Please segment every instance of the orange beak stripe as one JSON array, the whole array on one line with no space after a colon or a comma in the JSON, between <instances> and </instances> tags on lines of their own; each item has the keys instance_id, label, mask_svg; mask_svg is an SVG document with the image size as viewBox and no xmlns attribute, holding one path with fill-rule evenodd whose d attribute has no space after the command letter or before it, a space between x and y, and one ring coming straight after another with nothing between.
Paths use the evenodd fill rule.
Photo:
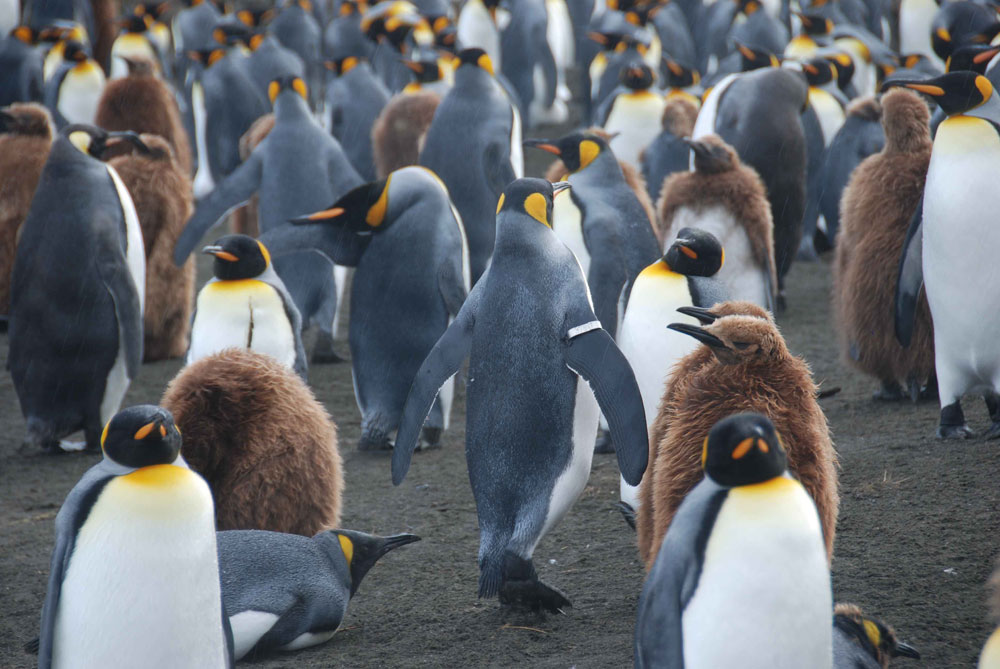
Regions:
<instances>
[{"instance_id":1,"label":"orange beak stripe","mask_svg":"<svg viewBox=\"0 0 1000 669\"><path fill-rule=\"evenodd\" d=\"M225 251L217 251L212 253L212 255L223 260L230 262L236 262L240 259L235 255Z\"/></svg>"},{"instance_id":2,"label":"orange beak stripe","mask_svg":"<svg viewBox=\"0 0 1000 669\"><path fill-rule=\"evenodd\" d=\"M739 443L732 453L732 458L736 460L743 458L749 451L753 445L754 441L754 437L748 437Z\"/></svg>"},{"instance_id":3,"label":"orange beak stripe","mask_svg":"<svg viewBox=\"0 0 1000 669\"><path fill-rule=\"evenodd\" d=\"M990 49L976 55L973 59L973 63L979 64L988 61L1000 51L1000 49Z\"/></svg>"},{"instance_id":4,"label":"orange beak stripe","mask_svg":"<svg viewBox=\"0 0 1000 669\"><path fill-rule=\"evenodd\" d=\"M560 156L561 152L559 148L553 145L549 144L539 144L534 147L545 151L555 155Z\"/></svg>"},{"instance_id":5,"label":"orange beak stripe","mask_svg":"<svg viewBox=\"0 0 1000 669\"><path fill-rule=\"evenodd\" d=\"M166 437L167 435L167 431L165 427L166 426L161 425L159 429L160 433L162 437Z\"/></svg>"},{"instance_id":6,"label":"orange beak stripe","mask_svg":"<svg viewBox=\"0 0 1000 669\"><path fill-rule=\"evenodd\" d=\"M769 448L767 444L764 440L758 438L756 441L758 447L762 453L769 453Z\"/></svg>"},{"instance_id":7,"label":"orange beak stripe","mask_svg":"<svg viewBox=\"0 0 1000 669\"><path fill-rule=\"evenodd\" d=\"M345 211L343 208L336 207L320 211L307 216L308 220L324 220L342 215Z\"/></svg>"},{"instance_id":8,"label":"orange beak stripe","mask_svg":"<svg viewBox=\"0 0 1000 669\"><path fill-rule=\"evenodd\" d=\"M945 95L945 91L940 87L931 85L917 84L905 84L905 86L913 90L933 96L938 97Z\"/></svg>"},{"instance_id":9,"label":"orange beak stripe","mask_svg":"<svg viewBox=\"0 0 1000 669\"><path fill-rule=\"evenodd\" d=\"M683 254L693 259L699 258L697 252L686 246L679 246L679 248Z\"/></svg>"},{"instance_id":10,"label":"orange beak stripe","mask_svg":"<svg viewBox=\"0 0 1000 669\"><path fill-rule=\"evenodd\" d=\"M133 438L138 441L144 439L151 433L153 429L156 425L155 421L147 424L142 427L135 433Z\"/></svg>"}]
</instances>

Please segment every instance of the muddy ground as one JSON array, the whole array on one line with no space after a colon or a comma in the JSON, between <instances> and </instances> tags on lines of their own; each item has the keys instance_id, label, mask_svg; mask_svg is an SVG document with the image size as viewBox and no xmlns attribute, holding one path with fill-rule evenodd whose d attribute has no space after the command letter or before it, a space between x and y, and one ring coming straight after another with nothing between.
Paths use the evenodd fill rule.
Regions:
<instances>
[{"instance_id":1,"label":"muddy ground","mask_svg":"<svg viewBox=\"0 0 1000 669\"><path fill-rule=\"evenodd\" d=\"M312 387L338 423L346 473L343 526L376 533L414 532L424 540L386 556L369 574L351 605L342 629L331 642L307 651L256 660L256 667L478 666L621 667L631 664L635 610L644 575L632 533L613 506L619 492L614 456L596 455L588 488L562 523L539 544L534 560L542 579L565 591L574 604L564 615L543 617L502 611L495 600L476 600L478 526L464 459L464 396L460 391L443 449L416 455L406 481L396 489L391 485L389 456L355 451L360 426L347 363L311 368ZM841 505L833 573L835 600L853 602L888 621L923 654L923 661L901 660L896 666L971 667L990 629L984 585L1000 548L997 477L1000 445L979 440L942 443L933 438L938 412L937 403L879 405L870 400L873 382L845 369L838 361L831 324L829 263L796 264L788 278L788 309L778 320L793 352L806 357L823 387L842 386L841 394L822 400L840 456ZM0 667L28 667L35 661L20 649L35 633L46 584L54 516L67 493L97 455L44 456L18 453L25 427L8 373L1 373L0 386ZM125 403L155 403L180 366L179 361L144 365ZM970 398L965 407L971 426L981 431L989 422L981 402ZM2 356L6 359L6 336L1 336Z\"/></svg>"}]
</instances>

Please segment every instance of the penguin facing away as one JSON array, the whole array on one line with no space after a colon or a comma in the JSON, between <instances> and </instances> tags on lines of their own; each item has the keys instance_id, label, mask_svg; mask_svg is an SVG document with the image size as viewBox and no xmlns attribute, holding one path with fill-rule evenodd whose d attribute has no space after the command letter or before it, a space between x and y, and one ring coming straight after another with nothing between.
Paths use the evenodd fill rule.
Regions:
<instances>
[{"instance_id":1,"label":"penguin facing away","mask_svg":"<svg viewBox=\"0 0 1000 669\"><path fill-rule=\"evenodd\" d=\"M0 70L6 74L0 82L0 105L7 105L18 102L42 102L44 87L42 56L34 46L36 34L29 26L19 26L8 32L0 32Z\"/></svg>"},{"instance_id":2,"label":"penguin facing away","mask_svg":"<svg viewBox=\"0 0 1000 669\"><path fill-rule=\"evenodd\" d=\"M45 669L76 664L83 658L95 665L232 667L232 637L222 603L211 492L202 478L188 468L180 454L181 436L168 410L141 404L121 411L108 422L100 439L104 458L85 473L68 495L56 518L56 540L42 613L38 666Z\"/></svg>"},{"instance_id":3,"label":"penguin facing away","mask_svg":"<svg viewBox=\"0 0 1000 669\"><path fill-rule=\"evenodd\" d=\"M467 409L466 452L480 526L480 597L500 596L500 603L556 611L570 604L563 594L540 581L530 560L537 542L569 509L587 482L600 410L607 415L622 475L633 486L641 478L647 456L647 441L641 397L631 368L593 312L583 274L571 252L551 231L552 196L568 186L537 179L519 179L506 188L498 207L496 248L491 266L473 289L459 313L421 365L407 398L393 455L393 483L399 485L407 473L420 428L444 382L458 371L465 357L470 357Z\"/></svg>"},{"instance_id":4,"label":"penguin facing away","mask_svg":"<svg viewBox=\"0 0 1000 669\"><path fill-rule=\"evenodd\" d=\"M372 127L379 114L391 97L388 91L372 70L369 62L353 57L348 57L334 63L338 76L327 85L327 111L330 115L330 132L341 144L346 155L361 177L367 181L375 179L375 169L372 146Z\"/></svg>"},{"instance_id":5,"label":"penguin facing away","mask_svg":"<svg viewBox=\"0 0 1000 669\"><path fill-rule=\"evenodd\" d=\"M11 291L9 369L27 426L28 440L56 453L59 440L82 427L88 449L97 450L101 428L118 408L141 363L145 265L142 236L133 202L115 169L99 161L110 142L126 140L142 144L134 133L108 133L92 126L70 125L54 141L18 242ZM79 319L82 308L88 316Z\"/></svg>"},{"instance_id":6,"label":"penguin facing away","mask_svg":"<svg viewBox=\"0 0 1000 669\"><path fill-rule=\"evenodd\" d=\"M373 158L376 169L376 178L384 178L390 173L403 167L417 164L427 131L431 124L441 99L437 92L421 90L410 93L404 91L390 99L377 118L372 128L372 140Z\"/></svg>"},{"instance_id":7,"label":"penguin facing away","mask_svg":"<svg viewBox=\"0 0 1000 669\"><path fill-rule=\"evenodd\" d=\"M702 441L703 480L685 497L666 536L640 597L635 637L635 666L698 669L739 666L751 669L804 667L831 668L833 655L831 582L816 507L800 483L789 475L782 439L766 416L743 412L719 421Z\"/></svg>"},{"instance_id":8,"label":"penguin facing away","mask_svg":"<svg viewBox=\"0 0 1000 669\"><path fill-rule=\"evenodd\" d=\"M853 604L839 603L834 607L833 628L833 669L887 669L892 658L900 657L920 659L920 653L912 646L897 639L894 628L879 620L865 617L861 609Z\"/></svg>"},{"instance_id":9,"label":"penguin facing away","mask_svg":"<svg viewBox=\"0 0 1000 669\"><path fill-rule=\"evenodd\" d=\"M349 602L356 592L361 581L377 560L390 551L421 539L411 533L382 537L348 530L330 529L311 537L255 530L220 531L217 536L223 599L233 633L234 657L237 661L247 656L254 658L274 650L291 651L323 643L334 635L342 623Z\"/></svg>"}]
</instances>

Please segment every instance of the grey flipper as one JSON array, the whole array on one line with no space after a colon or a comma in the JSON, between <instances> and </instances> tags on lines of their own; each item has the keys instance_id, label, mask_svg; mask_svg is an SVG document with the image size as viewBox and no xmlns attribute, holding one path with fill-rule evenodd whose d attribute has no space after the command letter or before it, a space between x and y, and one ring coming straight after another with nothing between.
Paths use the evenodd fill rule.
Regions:
<instances>
[{"instance_id":1,"label":"grey flipper","mask_svg":"<svg viewBox=\"0 0 1000 669\"><path fill-rule=\"evenodd\" d=\"M511 164L509 143L505 146L498 143L491 143L484 152L482 164L487 183L498 199L508 184L515 180L516 176Z\"/></svg>"},{"instance_id":2,"label":"grey flipper","mask_svg":"<svg viewBox=\"0 0 1000 669\"><path fill-rule=\"evenodd\" d=\"M254 153L234 171L225 178L211 193L198 203L195 213L187 223L174 248L174 261L177 266L181 266L207 231L221 220L229 211L248 201L259 188L262 176L262 162L258 154Z\"/></svg>"},{"instance_id":3,"label":"grey flipper","mask_svg":"<svg viewBox=\"0 0 1000 669\"><path fill-rule=\"evenodd\" d=\"M699 307L709 308L718 303L728 301L730 297L725 285L715 277L688 276L687 278L689 289L693 302L692 306ZM767 287L771 287L769 282Z\"/></svg>"},{"instance_id":4,"label":"grey flipper","mask_svg":"<svg viewBox=\"0 0 1000 669\"><path fill-rule=\"evenodd\" d=\"M119 348L124 347L126 370L129 379L135 379L142 361L143 337L143 318L136 286L126 266L120 259L116 263L114 255L102 254L96 261L98 272L114 304L116 318L118 322Z\"/></svg>"},{"instance_id":5,"label":"grey flipper","mask_svg":"<svg viewBox=\"0 0 1000 669\"><path fill-rule=\"evenodd\" d=\"M456 263L455 259L449 259L440 266L438 277L439 290L449 314L454 317L458 315L467 296L464 284L461 258Z\"/></svg>"},{"instance_id":6,"label":"grey flipper","mask_svg":"<svg viewBox=\"0 0 1000 669\"><path fill-rule=\"evenodd\" d=\"M684 609L697 589L705 551L716 517L729 491L705 478L684 499L672 521L642 591L639 602L636 626L634 655L636 668L684 669L683 649L682 618Z\"/></svg>"},{"instance_id":7,"label":"grey flipper","mask_svg":"<svg viewBox=\"0 0 1000 669\"><path fill-rule=\"evenodd\" d=\"M922 220L923 198L922 195L911 221L903 247L899 267L895 299L894 316L895 335L898 341L906 348L911 342L919 294L923 283L922 252Z\"/></svg>"},{"instance_id":8,"label":"grey flipper","mask_svg":"<svg viewBox=\"0 0 1000 669\"><path fill-rule=\"evenodd\" d=\"M587 278L587 283L591 290L595 312L605 330L613 337L617 334L619 299L623 297L624 288L628 280L625 260L612 235L608 233L608 226L603 223L596 223L584 230L584 239L588 250L591 254L591 262ZM624 297L627 304L627 293Z\"/></svg>"},{"instance_id":9,"label":"grey flipper","mask_svg":"<svg viewBox=\"0 0 1000 669\"><path fill-rule=\"evenodd\" d=\"M566 365L588 382L608 423L622 476L629 485L638 485L646 468L648 459L648 435L646 429L646 420L640 392L632 370L627 360L604 329L596 327L574 336L570 330L564 351Z\"/></svg>"},{"instance_id":10,"label":"grey flipper","mask_svg":"<svg viewBox=\"0 0 1000 669\"><path fill-rule=\"evenodd\" d=\"M471 349L477 301L474 297L478 294L474 290L455 319L434 346L422 363L412 383L401 415L393 453L392 468L393 485L399 485L405 477L422 427L443 384L458 371ZM481 286L486 282L481 281L476 285Z\"/></svg>"},{"instance_id":11,"label":"grey flipper","mask_svg":"<svg viewBox=\"0 0 1000 669\"><path fill-rule=\"evenodd\" d=\"M281 298L286 315L291 325L295 342L296 356L294 366L294 370L304 381L308 382L308 362L302 339L302 321L300 313L288 291L283 284L272 285Z\"/></svg>"},{"instance_id":12,"label":"grey flipper","mask_svg":"<svg viewBox=\"0 0 1000 669\"><path fill-rule=\"evenodd\" d=\"M545 77L545 96L542 102L545 109L550 108L554 103L557 91L558 77L556 64L552 53L543 33L541 42L538 42L539 46L539 53L540 65Z\"/></svg>"}]
</instances>

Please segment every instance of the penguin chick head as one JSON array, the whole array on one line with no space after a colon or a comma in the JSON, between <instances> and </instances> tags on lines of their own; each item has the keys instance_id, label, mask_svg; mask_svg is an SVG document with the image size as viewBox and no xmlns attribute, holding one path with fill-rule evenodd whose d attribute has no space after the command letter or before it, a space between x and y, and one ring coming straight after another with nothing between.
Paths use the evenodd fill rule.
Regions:
<instances>
[{"instance_id":1,"label":"penguin chick head","mask_svg":"<svg viewBox=\"0 0 1000 669\"><path fill-rule=\"evenodd\" d=\"M700 82L700 74L695 70L667 57L663 57L663 62L666 69L666 83L669 88L687 88L696 85Z\"/></svg>"},{"instance_id":2,"label":"penguin chick head","mask_svg":"<svg viewBox=\"0 0 1000 669\"><path fill-rule=\"evenodd\" d=\"M136 77L153 76L156 72L156 66L154 62L148 58L138 55L133 55L129 56L116 56L122 59L126 63L128 70L128 75L132 77Z\"/></svg>"},{"instance_id":3,"label":"penguin chick head","mask_svg":"<svg viewBox=\"0 0 1000 669\"><path fill-rule=\"evenodd\" d=\"M951 72L964 70L973 71L979 74L985 74L986 68L991 61L1000 51L1000 46L985 44L966 44L954 50L948 58L945 65L946 72ZM918 56L922 54L913 54L909 57ZM909 68L913 66L904 65Z\"/></svg>"},{"instance_id":4,"label":"penguin chick head","mask_svg":"<svg viewBox=\"0 0 1000 669\"><path fill-rule=\"evenodd\" d=\"M121 131L109 132L88 124L71 124L62 129L61 134L65 136L78 150L99 160L103 158L109 146L109 141L122 140L131 142L142 152L148 152L148 148L134 131Z\"/></svg>"},{"instance_id":5,"label":"penguin chick head","mask_svg":"<svg viewBox=\"0 0 1000 669\"><path fill-rule=\"evenodd\" d=\"M885 153L909 153L929 151L931 146L929 123L930 115L927 105L914 93L902 88L889 90L882 98L882 124L886 139Z\"/></svg>"},{"instance_id":6,"label":"penguin chick head","mask_svg":"<svg viewBox=\"0 0 1000 669\"><path fill-rule=\"evenodd\" d=\"M787 465L786 453L780 438L771 421L764 416L754 413L742 413L727 417L714 425L704 442L702 458L706 475L720 486L733 487L762 483L780 476L785 472Z\"/></svg>"},{"instance_id":7,"label":"penguin chick head","mask_svg":"<svg viewBox=\"0 0 1000 669\"><path fill-rule=\"evenodd\" d=\"M677 237L662 259L673 271L686 276L713 276L724 264L724 250L718 240L712 233L696 228L687 227L680 230Z\"/></svg>"},{"instance_id":8,"label":"penguin chick head","mask_svg":"<svg viewBox=\"0 0 1000 669\"><path fill-rule=\"evenodd\" d=\"M166 409L152 405L137 405L123 410L113 416L105 427L101 437L102 450L107 458L126 467L139 468L155 465L171 464L177 459L181 448L181 435L175 424L172 414Z\"/></svg>"},{"instance_id":9,"label":"penguin chick head","mask_svg":"<svg viewBox=\"0 0 1000 669\"><path fill-rule=\"evenodd\" d=\"M0 108L0 133L6 133L24 136L35 136L51 139L53 133L51 115L44 106L34 103L14 103L6 107Z\"/></svg>"},{"instance_id":10,"label":"penguin chick head","mask_svg":"<svg viewBox=\"0 0 1000 669\"><path fill-rule=\"evenodd\" d=\"M420 537L412 534L400 534L388 537L384 537L348 530L337 529L322 532L316 537L331 538L336 538L346 561L350 572L350 595L354 596L362 580L377 560L390 551L407 544L420 541Z\"/></svg>"},{"instance_id":11,"label":"penguin chick head","mask_svg":"<svg viewBox=\"0 0 1000 669\"><path fill-rule=\"evenodd\" d=\"M655 79L653 71L646 63L639 61L634 61L626 67L622 69L619 75L619 80L626 88L636 91L644 91L649 89L653 84Z\"/></svg>"},{"instance_id":12,"label":"penguin chick head","mask_svg":"<svg viewBox=\"0 0 1000 669\"><path fill-rule=\"evenodd\" d=\"M596 133L588 132L576 132L556 140L532 139L523 142L524 146L537 148L552 154L560 158L569 172L574 173L586 168L591 163L604 151L609 151L608 143Z\"/></svg>"},{"instance_id":13,"label":"penguin chick head","mask_svg":"<svg viewBox=\"0 0 1000 669\"><path fill-rule=\"evenodd\" d=\"M759 318L773 322L773 318L770 312L756 304L748 301L732 300L718 303L710 307L685 306L677 308L677 312L693 317L703 325L708 325L725 316L741 315Z\"/></svg>"},{"instance_id":14,"label":"penguin chick head","mask_svg":"<svg viewBox=\"0 0 1000 669\"><path fill-rule=\"evenodd\" d=\"M284 91L292 91L298 94L304 100L308 100L308 92L306 84L302 78L296 76L286 75L272 80L268 86L268 96L272 105L275 105L278 98Z\"/></svg>"},{"instance_id":15,"label":"penguin chick head","mask_svg":"<svg viewBox=\"0 0 1000 669\"><path fill-rule=\"evenodd\" d=\"M947 115L961 114L980 106L992 98L994 91L992 84L986 77L971 71L957 71L920 81L902 79L890 80L882 86L883 91L893 87L904 87L924 94L932 98Z\"/></svg>"},{"instance_id":16,"label":"penguin chick head","mask_svg":"<svg viewBox=\"0 0 1000 669\"><path fill-rule=\"evenodd\" d=\"M747 72L768 67L776 67L780 66L780 60L775 54L765 49L752 46L738 42L735 43L741 56L741 72Z\"/></svg>"},{"instance_id":17,"label":"penguin chick head","mask_svg":"<svg viewBox=\"0 0 1000 669\"><path fill-rule=\"evenodd\" d=\"M827 60L833 63L836 69L837 85L842 91L848 86L853 78L855 71L855 66L852 57L847 53L842 51L822 56Z\"/></svg>"},{"instance_id":18,"label":"penguin chick head","mask_svg":"<svg viewBox=\"0 0 1000 669\"><path fill-rule=\"evenodd\" d=\"M720 173L733 170L738 166L739 161L735 150L717 135L712 134L695 139L686 138L682 139L691 149L694 155L694 166L696 172L710 174Z\"/></svg>"},{"instance_id":19,"label":"penguin chick head","mask_svg":"<svg viewBox=\"0 0 1000 669\"><path fill-rule=\"evenodd\" d=\"M915 648L898 640L892 627L878 620L864 617L860 608L852 604L840 603L835 606L833 625L849 639L860 647L876 661L881 668L887 669L892 658L905 657L920 659L920 654Z\"/></svg>"},{"instance_id":20,"label":"penguin chick head","mask_svg":"<svg viewBox=\"0 0 1000 669\"><path fill-rule=\"evenodd\" d=\"M805 74L808 85L812 87L822 87L835 80L837 76L837 69L834 63L822 57L818 57L805 61L802 65L803 74Z\"/></svg>"},{"instance_id":21,"label":"penguin chick head","mask_svg":"<svg viewBox=\"0 0 1000 669\"><path fill-rule=\"evenodd\" d=\"M213 268L214 276L220 280L228 281L254 278L264 273L270 264L270 255L266 247L259 241L246 235L238 234L232 234L220 238L212 245L204 247L202 251L215 257Z\"/></svg>"},{"instance_id":22,"label":"penguin chick head","mask_svg":"<svg viewBox=\"0 0 1000 669\"><path fill-rule=\"evenodd\" d=\"M709 347L721 364L745 364L768 363L787 355L787 348L780 333L772 321L753 316L740 315L722 316L707 326L695 326L684 323L674 323L667 326L668 328L691 336Z\"/></svg>"},{"instance_id":23,"label":"penguin chick head","mask_svg":"<svg viewBox=\"0 0 1000 669\"><path fill-rule=\"evenodd\" d=\"M544 179L532 178L519 178L509 184L499 199L497 205L497 216L505 212L513 212L527 215L549 228L552 228L552 215L553 201L556 194L571 187L568 182L560 182L552 183Z\"/></svg>"},{"instance_id":24,"label":"penguin chick head","mask_svg":"<svg viewBox=\"0 0 1000 669\"><path fill-rule=\"evenodd\" d=\"M487 53L481 48L467 48L458 52L457 57L456 70L460 69L465 66L472 66L477 67L486 71L493 76L494 72L494 67L491 59Z\"/></svg>"}]
</instances>

